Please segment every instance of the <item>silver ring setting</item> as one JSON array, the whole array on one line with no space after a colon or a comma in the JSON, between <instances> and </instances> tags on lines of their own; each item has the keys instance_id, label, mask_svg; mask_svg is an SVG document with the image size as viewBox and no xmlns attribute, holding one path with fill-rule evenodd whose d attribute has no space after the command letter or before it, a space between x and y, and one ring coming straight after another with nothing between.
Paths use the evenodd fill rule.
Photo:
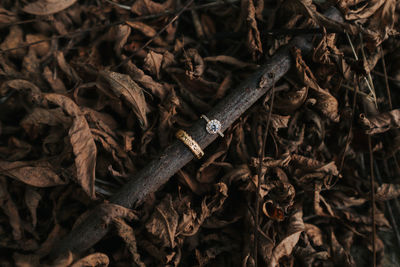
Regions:
<instances>
[{"instance_id":1,"label":"silver ring setting","mask_svg":"<svg viewBox=\"0 0 400 267\"><path fill-rule=\"evenodd\" d=\"M199 116L207 122L206 129L206 131L210 134L214 134L218 133L221 137L224 137L224 135L221 131L222 126L220 121L216 120L216 119L209 120L211 119L209 119L204 115Z\"/></svg>"}]
</instances>

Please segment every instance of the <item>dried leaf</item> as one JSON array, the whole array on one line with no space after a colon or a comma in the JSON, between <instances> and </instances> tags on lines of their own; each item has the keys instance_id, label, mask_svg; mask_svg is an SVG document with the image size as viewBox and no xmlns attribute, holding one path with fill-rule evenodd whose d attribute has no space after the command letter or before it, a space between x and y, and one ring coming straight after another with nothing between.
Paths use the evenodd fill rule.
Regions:
<instances>
[{"instance_id":1,"label":"dried leaf","mask_svg":"<svg viewBox=\"0 0 400 267\"><path fill-rule=\"evenodd\" d=\"M287 92L287 91L280 93L278 93L276 97L276 101L274 104L274 109L275 109L284 114L290 114L296 110L303 105L303 104L306 100L308 95L308 86L304 86L299 89L294 88Z\"/></svg>"},{"instance_id":2,"label":"dried leaf","mask_svg":"<svg viewBox=\"0 0 400 267\"><path fill-rule=\"evenodd\" d=\"M37 191L29 187L28 186L25 192L25 202L31 215L33 228L34 227L36 227L37 221L37 208L42 197Z\"/></svg>"},{"instance_id":3,"label":"dried leaf","mask_svg":"<svg viewBox=\"0 0 400 267\"><path fill-rule=\"evenodd\" d=\"M381 201L385 201L389 200L394 199L400 196L400 185L398 184L389 184L385 183L381 185L380 185L377 190L375 196L376 200Z\"/></svg>"},{"instance_id":4,"label":"dried leaf","mask_svg":"<svg viewBox=\"0 0 400 267\"><path fill-rule=\"evenodd\" d=\"M333 231L331 231L331 235L332 253L334 263L338 266L350 267L351 266L356 266L354 260L350 254L348 250L347 252L338 241Z\"/></svg>"},{"instance_id":5,"label":"dried leaf","mask_svg":"<svg viewBox=\"0 0 400 267\"><path fill-rule=\"evenodd\" d=\"M158 241L161 247L167 247L174 248L176 244L175 241L176 230L177 230L179 219L179 215L173 206L172 197L168 194L160 203L155 209L155 211L147 222L145 226L148 232L152 234Z\"/></svg>"},{"instance_id":6,"label":"dried leaf","mask_svg":"<svg viewBox=\"0 0 400 267\"><path fill-rule=\"evenodd\" d=\"M20 240L22 237L22 231L23 231L17 205L15 203L11 197L11 196L7 190L7 183L6 179L2 176L0 176L0 206L4 213L8 218L9 219L9 223L12 229L12 233L14 240Z\"/></svg>"},{"instance_id":7,"label":"dried leaf","mask_svg":"<svg viewBox=\"0 0 400 267\"><path fill-rule=\"evenodd\" d=\"M140 255L137 249L137 244L135 234L132 228L127 224L126 224L124 220L120 218L115 218L113 222L117 230L118 235L123 239L130 253L132 258L132 262L135 263L135 266L143 267L147 266L141 261Z\"/></svg>"},{"instance_id":8,"label":"dried leaf","mask_svg":"<svg viewBox=\"0 0 400 267\"><path fill-rule=\"evenodd\" d=\"M98 266L102 266L107 267L109 264L109 259L107 255L102 253L93 253L77 261L70 266L71 267L81 267L94 266L94 267Z\"/></svg>"},{"instance_id":9,"label":"dried leaf","mask_svg":"<svg viewBox=\"0 0 400 267\"><path fill-rule=\"evenodd\" d=\"M61 94L66 94L67 92L67 90L64 84L60 78L56 77L50 69L50 68L46 66L44 69L43 74L44 77L50 85L54 92Z\"/></svg>"},{"instance_id":10,"label":"dried leaf","mask_svg":"<svg viewBox=\"0 0 400 267\"><path fill-rule=\"evenodd\" d=\"M324 246L323 233L320 228L315 225L306 223L304 224L305 228L305 232L307 235L310 240L311 238L312 243L316 246Z\"/></svg>"},{"instance_id":11,"label":"dried leaf","mask_svg":"<svg viewBox=\"0 0 400 267\"><path fill-rule=\"evenodd\" d=\"M167 44L161 37L157 36L157 30L150 26L142 22L138 21L126 21L125 23L134 29L140 32L145 36L151 38L152 38L152 43L156 44L154 45L163 46L161 47L167 46ZM135 35L135 30L134 33Z\"/></svg>"},{"instance_id":12,"label":"dried leaf","mask_svg":"<svg viewBox=\"0 0 400 267\"><path fill-rule=\"evenodd\" d=\"M168 91L163 87L163 85L153 80L152 76L147 75L140 69L130 61L126 65L127 71L133 80L139 83L144 87L148 89L152 92L152 94L160 98L160 99L164 99L165 96Z\"/></svg>"},{"instance_id":13,"label":"dried leaf","mask_svg":"<svg viewBox=\"0 0 400 267\"><path fill-rule=\"evenodd\" d=\"M2 24L3 25L7 26L7 24L12 23L18 20L16 13L13 12L9 10L2 8L0 8L0 28L2 28Z\"/></svg>"},{"instance_id":14,"label":"dried leaf","mask_svg":"<svg viewBox=\"0 0 400 267\"><path fill-rule=\"evenodd\" d=\"M312 1L308 0L298 0L296 1L299 5L300 9L301 10L311 18L314 22L322 27L329 29L333 29L341 33L344 29L345 30L349 33L353 34L357 34L359 32L359 28L356 26L352 24L343 22L343 19L337 15L336 14L335 19L328 18L328 17L316 11L316 7L312 4Z\"/></svg>"},{"instance_id":15,"label":"dried leaf","mask_svg":"<svg viewBox=\"0 0 400 267\"><path fill-rule=\"evenodd\" d=\"M302 217L304 213L300 210L298 210L290 217L289 222L288 231L286 234L285 238L283 238L273 250L271 260L267 265L272 267L279 266L279 261L282 257L291 255L293 249L296 245L299 240L300 234L305 230L304 225Z\"/></svg>"},{"instance_id":16,"label":"dried leaf","mask_svg":"<svg viewBox=\"0 0 400 267\"><path fill-rule=\"evenodd\" d=\"M66 183L59 177L55 171L53 166L47 161L19 161L9 162L0 160L0 172L5 175L11 178L15 179L19 181L35 187L49 187L53 186L62 185Z\"/></svg>"},{"instance_id":17,"label":"dried leaf","mask_svg":"<svg viewBox=\"0 0 400 267\"><path fill-rule=\"evenodd\" d=\"M91 198L95 198L95 191L94 186L97 149L92 135L91 134L89 126L79 107L69 98L65 96L56 94L46 94L45 99L61 107L70 116L74 118L69 132L70 141L75 155L75 164L77 172L77 179L82 188Z\"/></svg>"},{"instance_id":18,"label":"dried leaf","mask_svg":"<svg viewBox=\"0 0 400 267\"><path fill-rule=\"evenodd\" d=\"M244 10L246 10L247 15L246 20L248 25L247 44L251 53L252 53L253 59L257 59L263 52L261 40L260 33L258 29L256 18L256 12L253 0L244 0L246 1L242 1L242 6Z\"/></svg>"},{"instance_id":19,"label":"dried leaf","mask_svg":"<svg viewBox=\"0 0 400 267\"><path fill-rule=\"evenodd\" d=\"M122 47L125 45L131 33L131 29L129 26L125 25L118 25L116 29L116 36L113 36L116 40L115 44L114 49L119 56L120 56Z\"/></svg>"},{"instance_id":20,"label":"dried leaf","mask_svg":"<svg viewBox=\"0 0 400 267\"><path fill-rule=\"evenodd\" d=\"M9 28L9 32L2 43L0 45L0 49L3 50L12 49L20 46L23 45L23 33L20 27L18 26L13 26ZM19 56L23 56L24 52L23 48L19 49L17 49L9 52L11 55L21 57Z\"/></svg>"},{"instance_id":21,"label":"dried leaf","mask_svg":"<svg viewBox=\"0 0 400 267\"><path fill-rule=\"evenodd\" d=\"M103 78L109 82L110 87L117 97L123 97L131 106L133 111L138 118L142 128L145 129L148 127L147 115L146 114L148 110L147 104L144 97L143 90L140 86L136 83L127 75L109 71L101 71L100 74Z\"/></svg>"},{"instance_id":22,"label":"dried leaf","mask_svg":"<svg viewBox=\"0 0 400 267\"><path fill-rule=\"evenodd\" d=\"M77 0L65 0L61 1L55 0L38 0L38 1L31 3L27 4L22 10L27 13L35 15L49 15L60 12L61 11L73 5Z\"/></svg>"},{"instance_id":23,"label":"dried leaf","mask_svg":"<svg viewBox=\"0 0 400 267\"><path fill-rule=\"evenodd\" d=\"M168 9L172 8L174 4L174 0L167 0L163 3L162 4L148 0L138 0L136 1L135 1L131 8L131 11L136 14L140 16L145 15L161 13L167 9Z\"/></svg>"},{"instance_id":24,"label":"dried leaf","mask_svg":"<svg viewBox=\"0 0 400 267\"><path fill-rule=\"evenodd\" d=\"M367 118L364 114L360 114L360 116L359 120L363 127L365 127L365 132L368 134L372 135L385 132L391 129L395 129L400 128L400 109L396 109L388 112L381 113L377 115Z\"/></svg>"},{"instance_id":25,"label":"dried leaf","mask_svg":"<svg viewBox=\"0 0 400 267\"><path fill-rule=\"evenodd\" d=\"M38 56L42 57L46 55L49 51L50 50L50 46L49 41L45 41L34 45L31 45L30 48L34 50ZM24 37L26 38L26 42L29 43L39 42L40 41L45 40L48 38L46 36L39 34L28 34Z\"/></svg>"},{"instance_id":26,"label":"dried leaf","mask_svg":"<svg viewBox=\"0 0 400 267\"><path fill-rule=\"evenodd\" d=\"M161 66L163 59L163 55L152 51L150 51L144 60L144 65L143 67L153 75L154 75L158 78L156 79L160 79L160 72Z\"/></svg>"},{"instance_id":27,"label":"dried leaf","mask_svg":"<svg viewBox=\"0 0 400 267\"><path fill-rule=\"evenodd\" d=\"M336 98L331 95L328 91L321 88L318 84L312 72L306 64L302 58L300 49L295 48L292 50L296 60L296 67L298 76L302 81L305 85L309 86L315 96L317 100L316 108L320 110L323 114L335 122L339 122L338 103Z\"/></svg>"},{"instance_id":28,"label":"dried leaf","mask_svg":"<svg viewBox=\"0 0 400 267\"><path fill-rule=\"evenodd\" d=\"M203 60L202 58L196 49L192 48L191 48L184 52L184 58L183 60L185 64L186 74L189 78L191 80L197 79L201 77L203 74L205 69L205 65Z\"/></svg>"}]
</instances>

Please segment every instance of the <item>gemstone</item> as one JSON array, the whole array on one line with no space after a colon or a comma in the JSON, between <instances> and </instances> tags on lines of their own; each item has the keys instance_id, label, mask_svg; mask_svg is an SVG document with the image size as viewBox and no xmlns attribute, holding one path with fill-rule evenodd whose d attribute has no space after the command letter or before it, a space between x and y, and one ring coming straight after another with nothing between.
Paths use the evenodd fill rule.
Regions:
<instances>
[{"instance_id":1,"label":"gemstone","mask_svg":"<svg viewBox=\"0 0 400 267\"><path fill-rule=\"evenodd\" d=\"M211 120L207 123L206 128L207 132L211 134L214 134L218 132L221 128L221 123L217 120L213 119L215 120Z\"/></svg>"}]
</instances>

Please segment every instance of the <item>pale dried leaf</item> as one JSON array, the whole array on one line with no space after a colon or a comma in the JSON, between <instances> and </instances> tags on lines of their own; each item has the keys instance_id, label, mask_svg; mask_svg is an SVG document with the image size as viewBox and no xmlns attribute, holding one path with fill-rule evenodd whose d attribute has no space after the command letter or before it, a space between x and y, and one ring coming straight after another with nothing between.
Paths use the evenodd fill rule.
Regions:
<instances>
[{"instance_id":1,"label":"pale dried leaf","mask_svg":"<svg viewBox=\"0 0 400 267\"><path fill-rule=\"evenodd\" d=\"M19 181L35 187L49 187L53 186L62 185L66 183L57 174L54 169L48 161L34 161L30 162L26 161L19 161L9 162L0 160L0 172L9 177L15 179Z\"/></svg>"},{"instance_id":2,"label":"pale dried leaf","mask_svg":"<svg viewBox=\"0 0 400 267\"><path fill-rule=\"evenodd\" d=\"M153 80L152 76L147 75L140 69L130 61L126 65L127 71L133 80L139 83L144 87L150 90L152 94L160 98L160 99L164 99L165 96L168 91L165 89L163 85Z\"/></svg>"},{"instance_id":3,"label":"pale dried leaf","mask_svg":"<svg viewBox=\"0 0 400 267\"><path fill-rule=\"evenodd\" d=\"M42 197L37 191L29 187L28 186L25 192L25 203L31 215L33 228L34 227L36 227L37 221L37 209L40 201Z\"/></svg>"},{"instance_id":4,"label":"pale dried leaf","mask_svg":"<svg viewBox=\"0 0 400 267\"><path fill-rule=\"evenodd\" d=\"M371 135L385 132L391 129L395 129L400 128L400 109L396 109L388 112L381 113L377 115L373 116L367 118L364 114L361 114L359 120L362 125L366 128L366 133Z\"/></svg>"},{"instance_id":5,"label":"pale dried leaf","mask_svg":"<svg viewBox=\"0 0 400 267\"><path fill-rule=\"evenodd\" d=\"M18 208L11 196L7 190L7 182L5 177L1 176L0 177L0 206L4 213L9 219L9 223L12 229L12 233L14 240L19 240L22 238L22 234L23 228L22 230L21 220L19 215Z\"/></svg>"},{"instance_id":6,"label":"pale dried leaf","mask_svg":"<svg viewBox=\"0 0 400 267\"><path fill-rule=\"evenodd\" d=\"M161 13L167 9L168 9L172 8L174 4L174 0L167 0L163 3L162 4L148 0L138 0L136 1L135 1L131 8L131 11L136 14L140 16L143 15L147 15L152 14Z\"/></svg>"},{"instance_id":7,"label":"pale dried leaf","mask_svg":"<svg viewBox=\"0 0 400 267\"><path fill-rule=\"evenodd\" d=\"M74 4L77 0L61 0L63 1L55 0L40 0L35 2L27 4L22 10L27 13L35 15L50 15L61 11L69 7Z\"/></svg>"},{"instance_id":8,"label":"pale dried leaf","mask_svg":"<svg viewBox=\"0 0 400 267\"><path fill-rule=\"evenodd\" d=\"M30 48L34 50L38 56L44 56L48 53L50 49L50 45L49 41L45 41L34 45L31 45ZM32 43L40 41L48 39L47 38L47 37L41 34L28 34L25 36L27 44L28 43Z\"/></svg>"},{"instance_id":9,"label":"pale dried leaf","mask_svg":"<svg viewBox=\"0 0 400 267\"><path fill-rule=\"evenodd\" d=\"M377 190L375 196L376 200L381 201L385 201L389 200L394 199L400 196L400 185L398 184L389 184L385 183L381 185L380 185Z\"/></svg>"},{"instance_id":10,"label":"pale dried leaf","mask_svg":"<svg viewBox=\"0 0 400 267\"><path fill-rule=\"evenodd\" d=\"M152 51L149 51L149 52L144 60L144 63L143 68L151 73L151 74L156 76L158 80L159 78L160 80L160 72L161 66L163 59L163 55Z\"/></svg>"},{"instance_id":11,"label":"pale dried leaf","mask_svg":"<svg viewBox=\"0 0 400 267\"><path fill-rule=\"evenodd\" d=\"M271 261L267 265L271 267L279 266L279 261L282 257L291 255L293 249L296 245L299 240L300 235L305 229L302 217L304 213L300 210L298 210L290 217L289 222L288 231L285 238L281 240L277 246L273 249Z\"/></svg>"},{"instance_id":12,"label":"pale dried leaf","mask_svg":"<svg viewBox=\"0 0 400 267\"><path fill-rule=\"evenodd\" d=\"M60 1L56 0L40 0L35 2L27 4L22 10L27 13L35 15L50 15L61 11L73 5L78 0L64 0Z\"/></svg>"},{"instance_id":13,"label":"pale dried leaf","mask_svg":"<svg viewBox=\"0 0 400 267\"><path fill-rule=\"evenodd\" d=\"M145 226L148 232L152 234L155 238L156 237L162 247L167 247L174 248L176 244L175 243L175 236L178 225L179 219L179 215L173 206L172 197L168 194L156 207L154 212L151 217L147 222Z\"/></svg>"},{"instance_id":14,"label":"pale dried leaf","mask_svg":"<svg viewBox=\"0 0 400 267\"><path fill-rule=\"evenodd\" d=\"M263 52L263 51L260 34L257 23L256 18L256 12L253 0L245 0L247 1L242 1L242 6L244 3L244 9L245 7L247 13L247 17L246 20L248 25L247 44L248 47L253 56L253 59L257 59Z\"/></svg>"},{"instance_id":15,"label":"pale dried leaf","mask_svg":"<svg viewBox=\"0 0 400 267\"><path fill-rule=\"evenodd\" d=\"M115 218L113 222L117 230L118 235L122 238L126 245L131 255L132 259L132 261L135 265L136 266L143 267L147 266L141 261L140 255L137 249L137 244L135 234L133 230L124 220L120 218Z\"/></svg>"},{"instance_id":16,"label":"pale dried leaf","mask_svg":"<svg viewBox=\"0 0 400 267\"><path fill-rule=\"evenodd\" d=\"M95 267L98 266L107 267L109 264L109 259L107 255L102 253L93 253L79 260L71 265L70 267L86 267L91 266Z\"/></svg>"},{"instance_id":17,"label":"pale dried leaf","mask_svg":"<svg viewBox=\"0 0 400 267\"><path fill-rule=\"evenodd\" d=\"M322 89L318 84L312 72L303 59L301 55L301 50L297 48L293 48L293 53L296 59L296 68L298 76L304 84L308 86L312 89L312 93L317 100L316 107L320 112L335 122L338 122L340 117L338 110L338 102L335 97L330 94L328 90Z\"/></svg>"},{"instance_id":18,"label":"pale dried leaf","mask_svg":"<svg viewBox=\"0 0 400 267\"><path fill-rule=\"evenodd\" d=\"M69 132L70 141L75 155L75 164L77 172L77 179L82 188L91 198L95 198L95 191L94 186L97 149L88 124L79 107L69 98L65 96L56 94L46 94L45 97L48 101L52 102L58 105L72 117L74 118Z\"/></svg>"},{"instance_id":19,"label":"pale dried leaf","mask_svg":"<svg viewBox=\"0 0 400 267\"><path fill-rule=\"evenodd\" d=\"M3 41L0 45L0 49L3 50L12 49L20 46L23 45L23 33L20 27L18 26L13 26L9 28L9 32L7 36L2 38ZM10 54L16 56L23 56L24 52L23 48L19 49L18 49L11 51L10 50Z\"/></svg>"},{"instance_id":20,"label":"pale dried leaf","mask_svg":"<svg viewBox=\"0 0 400 267\"><path fill-rule=\"evenodd\" d=\"M128 75L109 71L101 71L100 73L103 78L108 81L113 92L119 97L123 97L130 105L134 113L136 114L143 129L145 129L148 127L147 114L148 107L143 93L143 89L135 82Z\"/></svg>"}]
</instances>

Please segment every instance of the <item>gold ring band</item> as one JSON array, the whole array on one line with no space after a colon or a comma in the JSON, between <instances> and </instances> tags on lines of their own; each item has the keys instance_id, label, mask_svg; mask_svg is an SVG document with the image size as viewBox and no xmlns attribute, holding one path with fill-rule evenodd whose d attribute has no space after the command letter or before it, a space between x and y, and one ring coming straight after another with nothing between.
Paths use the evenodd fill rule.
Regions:
<instances>
[{"instance_id":1,"label":"gold ring band","mask_svg":"<svg viewBox=\"0 0 400 267\"><path fill-rule=\"evenodd\" d=\"M204 154L203 150L201 148L197 142L193 140L193 138L183 130L178 130L176 134L176 137L184 143L199 160Z\"/></svg>"}]
</instances>

